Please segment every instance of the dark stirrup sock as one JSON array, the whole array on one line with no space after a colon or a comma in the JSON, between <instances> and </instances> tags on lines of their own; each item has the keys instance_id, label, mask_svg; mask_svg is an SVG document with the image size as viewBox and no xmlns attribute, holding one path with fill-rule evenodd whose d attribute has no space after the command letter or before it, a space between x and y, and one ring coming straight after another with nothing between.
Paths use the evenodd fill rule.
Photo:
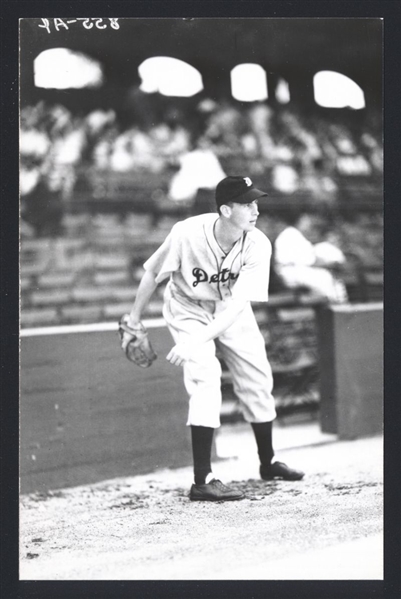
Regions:
<instances>
[{"instance_id":1,"label":"dark stirrup sock","mask_svg":"<svg viewBox=\"0 0 401 599\"><path fill-rule=\"evenodd\" d=\"M270 465L274 455L272 440L272 422L265 422L263 423L251 423L254 433L258 449L258 454L262 465L266 466Z\"/></svg>"},{"instance_id":2,"label":"dark stirrup sock","mask_svg":"<svg viewBox=\"0 0 401 599\"><path fill-rule=\"evenodd\" d=\"M195 483L196 485L205 484L206 476L212 471L211 464L211 455L214 432L214 428L199 426L195 426L191 425L191 433Z\"/></svg>"}]
</instances>

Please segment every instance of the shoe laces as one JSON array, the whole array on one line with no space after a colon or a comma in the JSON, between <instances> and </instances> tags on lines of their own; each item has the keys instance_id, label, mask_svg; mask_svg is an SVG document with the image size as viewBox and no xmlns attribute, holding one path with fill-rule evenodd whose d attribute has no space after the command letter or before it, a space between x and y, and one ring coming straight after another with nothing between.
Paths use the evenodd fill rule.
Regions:
<instances>
[{"instance_id":1,"label":"shoe laces","mask_svg":"<svg viewBox=\"0 0 401 599\"><path fill-rule=\"evenodd\" d=\"M212 485L222 491L228 491L231 490L218 479L212 479L209 484Z\"/></svg>"}]
</instances>

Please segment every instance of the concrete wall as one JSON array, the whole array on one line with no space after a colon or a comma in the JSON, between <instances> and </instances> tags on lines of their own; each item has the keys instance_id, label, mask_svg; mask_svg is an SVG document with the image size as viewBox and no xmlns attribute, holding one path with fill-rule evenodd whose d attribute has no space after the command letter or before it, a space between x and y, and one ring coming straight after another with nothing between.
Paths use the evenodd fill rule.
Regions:
<instances>
[{"instance_id":1,"label":"concrete wall","mask_svg":"<svg viewBox=\"0 0 401 599\"><path fill-rule=\"evenodd\" d=\"M120 348L117 332L95 332L21 337L20 418L20 471L22 492L40 491L78 485L121 476L140 474L159 468L187 466L192 462L189 431L186 426L187 398L183 385L181 368L173 367L164 359L173 343L165 326L150 331L153 344L160 357L149 369L140 369L126 360Z\"/></svg>"},{"instance_id":2,"label":"concrete wall","mask_svg":"<svg viewBox=\"0 0 401 599\"><path fill-rule=\"evenodd\" d=\"M332 306L319 310L317 314L319 353L321 378L320 417L322 431L337 434L342 439L350 439L382 432L383 426L383 304L361 304L345 306Z\"/></svg>"},{"instance_id":3,"label":"concrete wall","mask_svg":"<svg viewBox=\"0 0 401 599\"><path fill-rule=\"evenodd\" d=\"M22 492L43 491L88 483L112 478L149 472L157 468L186 466L192 463L189 429L185 426L187 413L187 397L182 381L182 370L168 364L165 358L173 342L166 328L162 326L150 330L152 342L160 357L150 369L140 369L127 361L121 351L116 331L90 332L50 335L21 336L20 416L20 468ZM383 368L383 309L382 305L364 305L332 307L319 311L317 317L319 344L321 389L320 421L323 432L335 433L346 439L382 432Z\"/></svg>"}]
</instances>

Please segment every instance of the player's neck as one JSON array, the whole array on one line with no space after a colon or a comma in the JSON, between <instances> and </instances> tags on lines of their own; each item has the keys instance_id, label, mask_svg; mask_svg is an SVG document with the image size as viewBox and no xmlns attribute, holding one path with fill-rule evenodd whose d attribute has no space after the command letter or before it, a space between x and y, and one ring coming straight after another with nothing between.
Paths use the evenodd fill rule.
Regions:
<instances>
[{"instance_id":1,"label":"player's neck","mask_svg":"<svg viewBox=\"0 0 401 599\"><path fill-rule=\"evenodd\" d=\"M214 232L217 241L224 251L229 251L236 242L241 238L243 234L243 230L235 226L231 223L227 221L223 218L219 217L215 223Z\"/></svg>"}]
</instances>

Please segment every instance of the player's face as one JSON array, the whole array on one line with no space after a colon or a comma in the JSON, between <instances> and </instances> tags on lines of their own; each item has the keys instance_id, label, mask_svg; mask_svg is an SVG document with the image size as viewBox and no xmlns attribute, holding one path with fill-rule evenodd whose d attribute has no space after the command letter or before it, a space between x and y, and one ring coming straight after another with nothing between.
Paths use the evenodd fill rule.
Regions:
<instances>
[{"instance_id":1,"label":"player's face","mask_svg":"<svg viewBox=\"0 0 401 599\"><path fill-rule=\"evenodd\" d=\"M231 208L231 213L228 220L229 220L231 224L245 232L249 232L255 227L257 219L259 215L258 206L258 200L254 200L254 201L246 204L242 204L233 202Z\"/></svg>"}]
</instances>

